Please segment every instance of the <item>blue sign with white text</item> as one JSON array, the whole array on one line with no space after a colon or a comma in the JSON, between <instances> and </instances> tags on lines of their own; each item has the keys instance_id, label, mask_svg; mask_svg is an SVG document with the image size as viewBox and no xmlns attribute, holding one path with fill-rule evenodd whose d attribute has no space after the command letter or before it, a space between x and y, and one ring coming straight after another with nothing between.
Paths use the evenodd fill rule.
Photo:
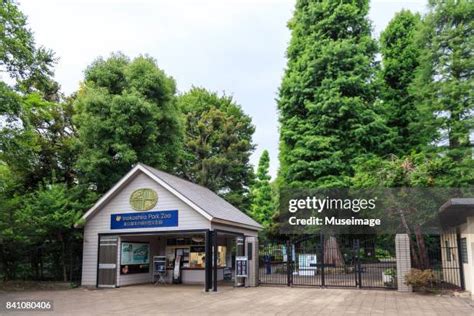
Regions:
<instances>
[{"instance_id":1,"label":"blue sign with white text","mask_svg":"<svg viewBox=\"0 0 474 316\"><path fill-rule=\"evenodd\" d=\"M153 211L141 212L127 213L111 214L111 229L125 229L142 228L165 227L173 227L178 226L178 210L168 210L164 211Z\"/></svg>"}]
</instances>

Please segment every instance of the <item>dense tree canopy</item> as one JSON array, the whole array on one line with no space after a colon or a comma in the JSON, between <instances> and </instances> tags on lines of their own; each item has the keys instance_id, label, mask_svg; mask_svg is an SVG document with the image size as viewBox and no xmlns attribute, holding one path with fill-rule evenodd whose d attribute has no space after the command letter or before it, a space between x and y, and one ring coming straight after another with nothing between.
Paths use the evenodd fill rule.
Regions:
<instances>
[{"instance_id":1,"label":"dense tree canopy","mask_svg":"<svg viewBox=\"0 0 474 316\"><path fill-rule=\"evenodd\" d=\"M88 206L91 200L85 197L90 194L83 187L75 185L75 176L74 167L76 157L74 128L71 123L72 109L69 102L60 99L59 86L52 78L52 67L55 60L52 52L46 49L36 47L32 33L27 27L26 19L13 1L2 1L0 8L0 69L13 80L12 86L5 81L0 82L0 252L1 274L3 278L40 278L46 270L58 277L64 277L66 271L72 272L72 237L78 234L73 228L75 218L66 216L72 210L70 204L56 211L51 205L44 204L43 211L52 223L60 223L64 228L60 233L57 227L44 225L37 217L40 211L37 207L44 196L40 192L48 194L50 189L49 183L57 182L64 187L66 198L75 200L76 211ZM24 214L29 214L29 223L25 222ZM57 244L59 232L64 240ZM67 261L64 246L69 249ZM78 258L81 254L76 252L74 256ZM68 195L72 189L76 194ZM48 268L43 269L46 260ZM54 270L63 272L58 274Z\"/></svg>"},{"instance_id":2,"label":"dense tree canopy","mask_svg":"<svg viewBox=\"0 0 474 316\"><path fill-rule=\"evenodd\" d=\"M419 115L413 95L409 91L410 87L413 82L419 62L420 48L416 38L417 31L421 26L421 19L418 14L414 14L407 10L403 10L395 15L381 35L380 42L382 58L382 66L381 73L382 84L380 98L382 100L387 119L387 125L395 131L391 152L398 154L406 154L422 145L424 139L414 127L420 119Z\"/></svg>"},{"instance_id":3,"label":"dense tree canopy","mask_svg":"<svg viewBox=\"0 0 474 316\"><path fill-rule=\"evenodd\" d=\"M249 214L257 221L262 224L265 228L269 228L273 216L276 210L276 207L274 199L274 192L272 192L272 187L270 182L271 178L269 174L269 170L270 160L268 151L264 150L260 158L256 173L256 177L251 189L251 195L252 201Z\"/></svg>"},{"instance_id":4,"label":"dense tree canopy","mask_svg":"<svg viewBox=\"0 0 474 316\"><path fill-rule=\"evenodd\" d=\"M243 112L240 106L229 96L221 96L201 88L194 88L179 97L179 107L185 118L184 154L179 166L179 174L192 181L202 185L214 191L236 206L244 210L248 209L249 203L248 191L253 175L249 159L254 147L252 143L252 136L255 130L250 117Z\"/></svg>"},{"instance_id":5,"label":"dense tree canopy","mask_svg":"<svg viewBox=\"0 0 474 316\"><path fill-rule=\"evenodd\" d=\"M0 69L7 72L9 76L15 80L18 88L26 92L39 91L46 94L56 94L60 86L50 79L53 74L52 67L55 61L53 52L43 47L36 47L32 31L28 28L26 16L20 11L16 3L10 0L2 0L0 7Z\"/></svg>"},{"instance_id":6,"label":"dense tree canopy","mask_svg":"<svg viewBox=\"0 0 474 316\"><path fill-rule=\"evenodd\" d=\"M472 159L472 138L471 134L474 127L474 100L473 96L474 78L474 2L466 0L451 0L445 1L431 0L429 12L425 18L424 25L420 33L419 40L421 44L421 64L412 91L416 98L420 111L424 116L418 127L419 131L427 135L427 141L436 145L455 160Z\"/></svg>"},{"instance_id":7,"label":"dense tree canopy","mask_svg":"<svg viewBox=\"0 0 474 316\"><path fill-rule=\"evenodd\" d=\"M74 102L76 113L73 120L77 125L81 150L77 165L83 178L88 182L94 183L99 193L106 191L137 162L142 162L164 170L172 170L179 157L181 150L181 132L180 117L175 98L175 81L158 68L155 61L149 57L140 57L130 60L122 54L114 54L109 59L97 59L85 72L85 80Z\"/></svg>"},{"instance_id":8,"label":"dense tree canopy","mask_svg":"<svg viewBox=\"0 0 474 316\"><path fill-rule=\"evenodd\" d=\"M377 49L376 42L371 38L370 25L367 16L369 7L368 1L310 0L298 0L296 6L295 13L289 24L291 31L291 40L287 51L288 63L280 89L278 104L280 115L280 174L282 182L289 185L313 187L345 186L353 172L351 162L354 158L367 153L380 152L384 149L389 131L374 105L376 94L374 79L377 66L375 60Z\"/></svg>"}]
</instances>

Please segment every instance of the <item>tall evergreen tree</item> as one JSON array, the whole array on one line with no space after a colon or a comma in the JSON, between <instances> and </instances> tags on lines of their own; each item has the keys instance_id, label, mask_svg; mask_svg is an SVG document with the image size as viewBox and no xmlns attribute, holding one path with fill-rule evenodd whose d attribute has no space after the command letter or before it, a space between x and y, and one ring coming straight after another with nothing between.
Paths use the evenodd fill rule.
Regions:
<instances>
[{"instance_id":1,"label":"tall evergreen tree","mask_svg":"<svg viewBox=\"0 0 474 316\"><path fill-rule=\"evenodd\" d=\"M353 171L351 163L353 159L365 154L382 151L386 145L386 136L389 131L374 105L376 95L375 78L377 44L371 37L371 27L367 17L369 6L367 0L322 0L298 0L294 15L289 24L292 33L290 44L287 51L288 64L279 92L278 106L280 114L280 176L283 183L295 186L318 187L346 186Z\"/></svg>"},{"instance_id":2,"label":"tall evergreen tree","mask_svg":"<svg viewBox=\"0 0 474 316\"><path fill-rule=\"evenodd\" d=\"M256 177L251 189L252 203L250 209L250 215L267 229L272 221L272 217L275 211L275 207L273 199L272 188L270 182L271 178L269 174L269 168L270 160L268 151L264 150L260 158L257 170Z\"/></svg>"},{"instance_id":3,"label":"tall evergreen tree","mask_svg":"<svg viewBox=\"0 0 474 316\"><path fill-rule=\"evenodd\" d=\"M85 71L85 81L77 96L74 105L77 113L74 117L79 136L81 151L78 160L78 167L84 180L96 184L99 193L108 189L137 162L143 162L164 170L171 170L178 159L181 149L182 136L179 113L175 98L175 81L158 68L155 61L149 57L138 57L131 61L122 54L114 54L108 60L98 59Z\"/></svg>"},{"instance_id":4,"label":"tall evergreen tree","mask_svg":"<svg viewBox=\"0 0 474 316\"><path fill-rule=\"evenodd\" d=\"M184 154L179 164L178 173L182 176L194 182L205 186L223 197L231 203L243 210L248 210L249 204L249 189L253 176L252 168L249 161L253 149L252 136L255 129L250 118L230 96L221 96L201 88L193 88L178 98L179 109L183 112L185 120Z\"/></svg>"},{"instance_id":5,"label":"tall evergreen tree","mask_svg":"<svg viewBox=\"0 0 474 316\"><path fill-rule=\"evenodd\" d=\"M419 42L422 43L421 64L413 88L420 110L424 115L423 120L418 127L426 137L426 142L433 142L444 151L454 160L459 162L465 159L472 160L472 145L471 136L474 126L474 2L467 0L429 0L430 11L425 18L424 25Z\"/></svg>"},{"instance_id":6,"label":"tall evergreen tree","mask_svg":"<svg viewBox=\"0 0 474 316\"><path fill-rule=\"evenodd\" d=\"M416 42L416 32L421 28L421 19L419 14L414 14L407 10L403 10L395 15L381 35L380 39L382 58L382 66L381 73L382 85L380 97L382 100L387 119L387 125L391 128L395 130L393 145L391 152L398 155L406 154L420 146L420 133L414 129L414 125L420 119L413 96L408 89L414 80L416 70L419 64L420 51L419 46Z\"/></svg>"}]
</instances>

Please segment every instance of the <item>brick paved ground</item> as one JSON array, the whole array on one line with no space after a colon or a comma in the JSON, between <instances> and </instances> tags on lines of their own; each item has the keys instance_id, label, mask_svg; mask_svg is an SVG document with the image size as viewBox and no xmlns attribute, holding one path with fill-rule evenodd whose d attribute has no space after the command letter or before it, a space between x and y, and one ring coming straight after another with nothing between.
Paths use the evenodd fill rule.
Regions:
<instances>
[{"instance_id":1,"label":"brick paved ground","mask_svg":"<svg viewBox=\"0 0 474 316\"><path fill-rule=\"evenodd\" d=\"M274 287L242 288L222 287L218 293L204 293L199 286L167 286L155 287L151 285L141 285L112 289L89 290L85 289L7 293L0 294L0 302L4 303L7 299L54 299L55 315L158 315L162 314L173 315L242 315L383 315L448 315L453 316L474 315L474 309L468 300L457 297L399 293L395 291L340 289L298 288ZM33 313L2 313L9 315L33 315ZM36 315L48 315L49 313L41 312Z\"/></svg>"}]
</instances>

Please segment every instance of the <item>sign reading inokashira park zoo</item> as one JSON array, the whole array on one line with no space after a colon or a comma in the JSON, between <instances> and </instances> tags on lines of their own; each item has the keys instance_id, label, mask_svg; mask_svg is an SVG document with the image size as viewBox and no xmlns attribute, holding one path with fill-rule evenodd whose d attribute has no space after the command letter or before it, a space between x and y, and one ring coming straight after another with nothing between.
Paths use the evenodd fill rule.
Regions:
<instances>
[{"instance_id":1,"label":"sign reading inokashira park zoo","mask_svg":"<svg viewBox=\"0 0 474 316\"><path fill-rule=\"evenodd\" d=\"M174 227L178 226L178 210L168 210L164 211L160 211L125 213L119 213L111 215L111 229L124 229L143 228L166 227Z\"/></svg>"},{"instance_id":2,"label":"sign reading inokashira park zoo","mask_svg":"<svg viewBox=\"0 0 474 316\"><path fill-rule=\"evenodd\" d=\"M147 188L136 189L131 195L130 198L130 204L134 210L139 211L145 211L150 210L156 206L158 199L157 192L151 189Z\"/></svg>"}]
</instances>

